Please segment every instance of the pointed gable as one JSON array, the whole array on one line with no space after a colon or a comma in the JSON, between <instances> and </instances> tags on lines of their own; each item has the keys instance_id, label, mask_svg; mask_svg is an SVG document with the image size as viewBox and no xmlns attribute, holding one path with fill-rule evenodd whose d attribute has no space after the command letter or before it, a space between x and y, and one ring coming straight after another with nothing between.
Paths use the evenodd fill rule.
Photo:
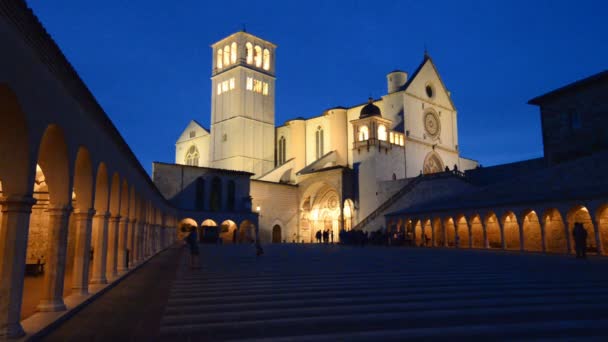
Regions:
<instances>
[{"instance_id":1,"label":"pointed gable","mask_svg":"<svg viewBox=\"0 0 608 342\"><path fill-rule=\"evenodd\" d=\"M204 136L209 134L208 130L203 127L200 123L195 120L191 120L182 133L178 139L176 143L178 143L192 139L198 137Z\"/></svg>"},{"instance_id":2,"label":"pointed gable","mask_svg":"<svg viewBox=\"0 0 608 342\"><path fill-rule=\"evenodd\" d=\"M456 109L446 87L441 78L434 63L429 55L425 53L425 57L414 73L403 87L407 93L428 101L436 103L443 106L448 107L454 110ZM427 86L431 87L432 97L427 92Z\"/></svg>"}]
</instances>

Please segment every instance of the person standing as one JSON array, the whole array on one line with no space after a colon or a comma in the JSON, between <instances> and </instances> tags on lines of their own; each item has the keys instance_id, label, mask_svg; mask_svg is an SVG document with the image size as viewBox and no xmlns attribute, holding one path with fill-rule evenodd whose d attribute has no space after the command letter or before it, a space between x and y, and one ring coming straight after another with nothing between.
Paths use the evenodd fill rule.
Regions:
<instances>
[{"instance_id":1,"label":"person standing","mask_svg":"<svg viewBox=\"0 0 608 342\"><path fill-rule=\"evenodd\" d=\"M320 230L318 230L315 235L317 242L318 243L322 242L321 241L321 235L322 237L321 233L322 234Z\"/></svg>"},{"instance_id":2,"label":"person standing","mask_svg":"<svg viewBox=\"0 0 608 342\"><path fill-rule=\"evenodd\" d=\"M576 222L574 226L572 234L575 242L576 258L586 258L586 244L587 232L582 223Z\"/></svg>"},{"instance_id":3,"label":"person standing","mask_svg":"<svg viewBox=\"0 0 608 342\"><path fill-rule=\"evenodd\" d=\"M198 239L196 229L196 227L191 227L189 235L185 239L186 243L189 248L190 252L190 265L192 269L200 268L199 252Z\"/></svg>"}]
</instances>

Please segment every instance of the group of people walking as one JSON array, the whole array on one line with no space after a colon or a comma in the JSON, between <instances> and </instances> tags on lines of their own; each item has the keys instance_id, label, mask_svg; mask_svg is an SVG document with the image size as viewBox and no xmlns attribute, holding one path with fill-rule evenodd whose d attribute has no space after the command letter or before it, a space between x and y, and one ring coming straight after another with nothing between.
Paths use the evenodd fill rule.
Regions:
<instances>
[{"instance_id":1,"label":"group of people walking","mask_svg":"<svg viewBox=\"0 0 608 342\"><path fill-rule=\"evenodd\" d=\"M333 230L326 229L325 231L318 230L315 235L316 241L318 243L333 243L334 241L334 237Z\"/></svg>"}]
</instances>

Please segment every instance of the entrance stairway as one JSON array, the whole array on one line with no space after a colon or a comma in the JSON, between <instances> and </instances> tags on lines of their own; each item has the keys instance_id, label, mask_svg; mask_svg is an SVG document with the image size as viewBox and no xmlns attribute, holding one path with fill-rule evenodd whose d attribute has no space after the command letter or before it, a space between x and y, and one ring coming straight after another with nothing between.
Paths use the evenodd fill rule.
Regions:
<instances>
[{"instance_id":1,"label":"entrance stairway","mask_svg":"<svg viewBox=\"0 0 608 342\"><path fill-rule=\"evenodd\" d=\"M608 313L605 309L608 298L606 260L582 261L567 257L469 250L377 247L355 248L332 245L277 244L266 246L266 254L255 258L253 246L205 246L201 252L202 270L191 270L186 267L186 258L171 291L161 327L161 340L243 340L302 341L434 339L444 338L503 339L604 338L608 336Z\"/></svg>"},{"instance_id":2,"label":"entrance stairway","mask_svg":"<svg viewBox=\"0 0 608 342\"><path fill-rule=\"evenodd\" d=\"M406 184L404 186L391 196L376 209L354 226L352 230L374 230L381 226L384 226L384 215L396 210L403 209L392 206L413 190L417 185L423 181L429 181L435 179L456 177L464 179L464 173L457 171L448 171L439 173L427 175L421 175L414 178Z\"/></svg>"}]
</instances>

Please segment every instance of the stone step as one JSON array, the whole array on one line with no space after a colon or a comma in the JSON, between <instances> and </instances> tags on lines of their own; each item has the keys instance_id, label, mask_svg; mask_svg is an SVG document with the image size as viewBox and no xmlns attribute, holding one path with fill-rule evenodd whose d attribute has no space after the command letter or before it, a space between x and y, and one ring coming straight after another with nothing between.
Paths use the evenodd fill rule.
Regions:
<instances>
[{"instance_id":1,"label":"stone step","mask_svg":"<svg viewBox=\"0 0 608 342\"><path fill-rule=\"evenodd\" d=\"M543 305L526 307L473 308L464 310L462 308L445 310L393 312L387 313L324 315L309 317L285 318L274 318L270 320L236 321L217 323L186 324L170 326L161 326L161 335L185 335L196 336L201 338L226 339L246 336L251 338L258 337L274 337L290 335L295 331L306 332L306 334L321 334L360 331L379 330L397 326L403 328L436 327L443 327L479 324L488 324L499 325L507 323L516 323L537 321L579 319L589 319L606 318L605 303L584 303L582 304L568 304L548 307Z\"/></svg>"},{"instance_id":2,"label":"stone step","mask_svg":"<svg viewBox=\"0 0 608 342\"><path fill-rule=\"evenodd\" d=\"M406 340L411 341L422 340L426 341L433 340L459 339L466 340L480 339L491 340L511 340L526 341L530 340L537 341L583 341L606 341L604 327L608 325L608 319L598 319L596 320L566 320L546 321L527 323L516 323L496 325L491 324L485 325L468 325L437 328L421 328L401 329L397 328L382 330L303 335L290 335L272 338L248 339L250 338L238 339L244 342L322 342L326 341L333 342L338 340L355 342L364 341L401 341Z\"/></svg>"},{"instance_id":3,"label":"stone step","mask_svg":"<svg viewBox=\"0 0 608 342\"><path fill-rule=\"evenodd\" d=\"M378 289L378 282L384 287L392 287L392 285L400 287L406 284L409 290L422 289L445 288L446 286L457 287L466 287L483 285L484 287L505 285L520 285L525 284L519 280L504 280L503 277L483 277L485 278L443 279L436 279L427 282L425 279L417 279L413 281L407 278L398 278L389 280L377 279L360 280L355 282L344 282L340 281L330 282L313 282L309 283L285 284L281 283L278 287L276 283L265 285L250 284L250 286L236 287L232 286L220 288L192 287L185 288L177 286L172 289L171 294L171 298L212 296L247 295L255 295L268 293L270 292L274 294L291 293L298 291L302 293L324 291L329 287L356 289ZM604 284L604 281L596 281L587 282L583 285L573 280L566 282L561 282L538 280L525 282L526 285L546 287L557 286L567 286L571 288L600 286Z\"/></svg>"},{"instance_id":4,"label":"stone step","mask_svg":"<svg viewBox=\"0 0 608 342\"><path fill-rule=\"evenodd\" d=\"M170 305L166 307L166 314L187 314L215 312L282 309L287 308L337 306L355 304L373 304L427 302L436 302L440 303L453 300L464 299L474 300L478 298L534 298L540 296L560 296L566 298L576 298L580 295L567 290L557 288L549 290L537 290L495 289L488 291L476 291L448 292L436 294L400 292L383 295L372 294L374 295L351 297L303 299L298 298L287 300L250 301L246 302L201 305L189 303L182 305ZM601 296L607 292L603 289L591 289L585 294Z\"/></svg>"},{"instance_id":5,"label":"stone step","mask_svg":"<svg viewBox=\"0 0 608 342\"><path fill-rule=\"evenodd\" d=\"M297 300L302 301L320 299L351 298L374 296L375 297L401 295L418 295L430 297L447 293L454 293L456 289L460 289L462 293L467 293L474 289L476 294L483 293L484 287L472 285L470 286L455 286L436 287L422 290L416 293L406 292L406 287L402 288L378 288L372 291L356 289L331 289L321 293L295 292L279 294L269 293L252 296L244 295L202 297L194 296L187 298L168 298L167 307L182 305L205 305L239 303L263 303L272 301L291 300ZM572 294L576 290L580 290L598 292L608 291L608 289L602 288L589 288L583 284L570 287L542 288L543 287L524 285L517 287L502 286L495 283L493 291L501 290L507 293L516 293L529 291L546 293L551 292L563 292Z\"/></svg>"},{"instance_id":6,"label":"stone step","mask_svg":"<svg viewBox=\"0 0 608 342\"><path fill-rule=\"evenodd\" d=\"M573 299L559 294L551 296L540 295L532 298L522 297L504 297L481 299L462 299L458 297L449 300L416 302L405 300L397 300L386 303L377 303L373 302L360 304L351 303L343 305L328 305L313 307L308 306L271 309L256 309L222 312L224 311L209 311L197 314L167 313L161 323L165 326L172 325L195 324L203 323L226 322L237 320L241 322L253 320L271 320L275 318L285 318L312 317L322 315L347 315L372 313L439 310L460 308L467 309L476 308L509 307L516 306L525 307L541 305L557 306L567 304ZM586 293L575 296L578 304L591 303L608 300L608 293L600 295Z\"/></svg>"},{"instance_id":7,"label":"stone step","mask_svg":"<svg viewBox=\"0 0 608 342\"><path fill-rule=\"evenodd\" d=\"M256 282L263 283L275 282L280 279L287 283L294 283L302 281L332 279L366 279L379 277L383 278L410 277L423 279L430 277L442 277L456 275L477 275L481 274L488 275L506 275L506 272L491 271L476 268L468 270L453 270L442 272L405 272L401 270L393 272L369 272L343 273L300 275L296 274L288 276L280 274L267 275L261 276L244 276L236 278L219 275L208 275L197 277L192 277L181 279L175 281L175 285L196 285L203 284L211 286L222 286L227 284Z\"/></svg>"}]
</instances>

